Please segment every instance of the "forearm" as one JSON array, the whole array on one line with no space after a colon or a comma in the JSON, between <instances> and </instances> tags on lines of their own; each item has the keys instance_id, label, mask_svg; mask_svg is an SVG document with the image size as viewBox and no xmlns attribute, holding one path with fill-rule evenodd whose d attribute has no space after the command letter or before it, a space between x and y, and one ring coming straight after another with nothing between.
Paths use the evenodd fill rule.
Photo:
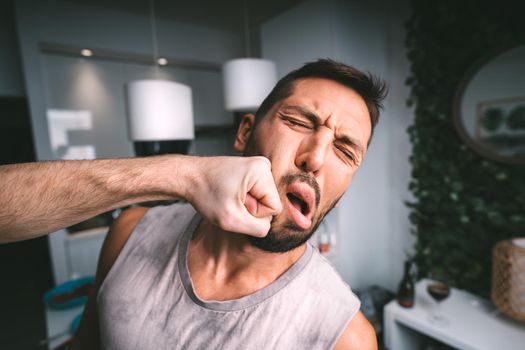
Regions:
<instances>
[{"instance_id":1,"label":"forearm","mask_svg":"<svg viewBox=\"0 0 525 350\"><path fill-rule=\"evenodd\" d=\"M134 203L153 200L184 198L186 189L191 187L191 180L194 173L192 157L170 155L158 157L75 161L56 161L0 166L0 181L2 185L0 192L0 203L4 203L0 212L0 243L33 238L79 222L104 212Z\"/></svg>"}]
</instances>

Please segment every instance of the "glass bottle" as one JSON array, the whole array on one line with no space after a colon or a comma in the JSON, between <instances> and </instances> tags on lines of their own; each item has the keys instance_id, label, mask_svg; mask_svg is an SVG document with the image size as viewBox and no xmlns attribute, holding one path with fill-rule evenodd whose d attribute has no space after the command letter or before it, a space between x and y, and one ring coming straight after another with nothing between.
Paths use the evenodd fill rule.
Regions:
<instances>
[{"instance_id":1,"label":"glass bottle","mask_svg":"<svg viewBox=\"0 0 525 350\"><path fill-rule=\"evenodd\" d=\"M404 274L399 284L397 296L397 301L402 307L409 308L413 307L414 303L414 293L415 295L414 287L414 283L411 276L410 271L411 265L410 261L406 260L404 266Z\"/></svg>"}]
</instances>

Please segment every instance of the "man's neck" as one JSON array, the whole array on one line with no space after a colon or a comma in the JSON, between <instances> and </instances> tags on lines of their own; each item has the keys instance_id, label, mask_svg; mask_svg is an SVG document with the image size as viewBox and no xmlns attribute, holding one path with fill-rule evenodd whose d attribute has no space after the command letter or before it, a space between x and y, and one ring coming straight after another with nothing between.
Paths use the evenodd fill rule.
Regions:
<instances>
[{"instance_id":1,"label":"man's neck","mask_svg":"<svg viewBox=\"0 0 525 350\"><path fill-rule=\"evenodd\" d=\"M252 245L245 235L223 231L209 222L203 219L197 228L188 248L188 266L196 294L203 300L229 300L236 299L255 292L267 286L274 281L292 266L302 255L306 248L305 244L295 249L285 253L273 253L264 251Z\"/></svg>"}]
</instances>

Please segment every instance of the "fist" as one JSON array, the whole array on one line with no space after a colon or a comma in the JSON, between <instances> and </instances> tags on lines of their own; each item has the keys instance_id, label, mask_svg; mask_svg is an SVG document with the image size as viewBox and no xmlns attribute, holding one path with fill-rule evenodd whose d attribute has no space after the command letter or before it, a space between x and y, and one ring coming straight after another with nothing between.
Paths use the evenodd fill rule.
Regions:
<instances>
[{"instance_id":1,"label":"fist","mask_svg":"<svg viewBox=\"0 0 525 350\"><path fill-rule=\"evenodd\" d=\"M271 171L271 163L267 158L258 156L256 157L205 157L199 158L193 185L186 197L202 215L223 230L260 237L264 236L269 232L272 216L279 214L283 208L280 199Z\"/></svg>"}]
</instances>

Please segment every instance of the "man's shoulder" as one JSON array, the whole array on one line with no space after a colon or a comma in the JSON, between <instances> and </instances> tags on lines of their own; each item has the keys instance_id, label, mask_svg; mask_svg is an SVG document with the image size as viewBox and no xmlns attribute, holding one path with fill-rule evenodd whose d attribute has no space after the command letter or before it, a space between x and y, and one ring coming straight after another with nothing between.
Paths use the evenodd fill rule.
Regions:
<instances>
[{"instance_id":1,"label":"man's shoulder","mask_svg":"<svg viewBox=\"0 0 525 350\"><path fill-rule=\"evenodd\" d=\"M334 350L344 349L349 350L357 349L362 350L377 350L377 341L374 329L366 318L359 310L360 306L360 302L358 298L352 291L350 286L343 280L330 261L315 250L312 259L312 268L311 276L320 288L330 301L331 306L346 309L346 314L349 315L348 322L345 327L342 327L341 334L335 345Z\"/></svg>"},{"instance_id":2,"label":"man's shoulder","mask_svg":"<svg viewBox=\"0 0 525 350\"><path fill-rule=\"evenodd\" d=\"M301 291L301 300L309 300L309 314L310 324L314 330L318 328L319 332L325 336L330 333L330 347L333 347L339 340L347 327L355 328L361 325L360 321L359 312L361 303L348 284L343 280L330 261L320 254L314 247L310 246L312 256L304 269L297 285ZM315 304L315 308L310 306Z\"/></svg>"},{"instance_id":3,"label":"man's shoulder","mask_svg":"<svg viewBox=\"0 0 525 350\"><path fill-rule=\"evenodd\" d=\"M102 247L98 266L97 277L100 283L103 281L132 233L137 225L146 214L150 208L142 207L135 207L126 210L113 222Z\"/></svg>"},{"instance_id":4,"label":"man's shoulder","mask_svg":"<svg viewBox=\"0 0 525 350\"><path fill-rule=\"evenodd\" d=\"M195 216L196 212L194 208L189 204L185 202L178 202L168 205L160 205L149 208L143 207L137 207L125 210L113 224L110 230L110 235L116 236L126 240L135 232L138 231L134 240L135 242L138 238L141 242L147 241L151 244L157 241L162 242L167 239L172 240L174 235L179 236L185 229Z\"/></svg>"},{"instance_id":5,"label":"man's shoulder","mask_svg":"<svg viewBox=\"0 0 525 350\"><path fill-rule=\"evenodd\" d=\"M110 229L110 234L115 235L123 235L128 236L133 230L150 208L144 207L134 207L123 211L121 215L114 221Z\"/></svg>"},{"instance_id":6,"label":"man's shoulder","mask_svg":"<svg viewBox=\"0 0 525 350\"><path fill-rule=\"evenodd\" d=\"M157 240L162 244L164 232L163 227L167 230L173 230L173 223L179 223L181 227L194 216L195 212L193 208L188 204L176 203L168 206L156 206L151 208L143 207L134 207L126 210L115 220L111 226L102 248L99 262L98 273L101 280L103 280L126 245L132 240L136 243L138 237L131 238L135 231L139 231L140 240L149 242Z\"/></svg>"},{"instance_id":7,"label":"man's shoulder","mask_svg":"<svg viewBox=\"0 0 525 350\"><path fill-rule=\"evenodd\" d=\"M334 350L377 350L377 338L374 329L370 323L361 312L358 312L352 319L338 340L334 347Z\"/></svg>"},{"instance_id":8,"label":"man's shoulder","mask_svg":"<svg viewBox=\"0 0 525 350\"><path fill-rule=\"evenodd\" d=\"M310 283L313 283L324 289L331 294L335 293L358 300L348 283L344 281L331 262L319 253L316 249L312 247L313 251L311 260L307 272L310 278Z\"/></svg>"},{"instance_id":9,"label":"man's shoulder","mask_svg":"<svg viewBox=\"0 0 525 350\"><path fill-rule=\"evenodd\" d=\"M304 269L299 281L304 294L313 300L328 313L332 312L343 316L346 321L352 318L359 310L361 303L348 284L344 281L331 263L325 258L314 248L310 247L313 251L310 261Z\"/></svg>"},{"instance_id":10,"label":"man's shoulder","mask_svg":"<svg viewBox=\"0 0 525 350\"><path fill-rule=\"evenodd\" d=\"M186 202L176 202L165 205L158 205L148 208L147 215L145 215L135 222L137 227L149 235L151 230L161 233L163 227L172 231L174 227L185 227L191 220L195 216L196 212L192 205ZM122 214L124 215L131 210L129 209Z\"/></svg>"}]
</instances>

